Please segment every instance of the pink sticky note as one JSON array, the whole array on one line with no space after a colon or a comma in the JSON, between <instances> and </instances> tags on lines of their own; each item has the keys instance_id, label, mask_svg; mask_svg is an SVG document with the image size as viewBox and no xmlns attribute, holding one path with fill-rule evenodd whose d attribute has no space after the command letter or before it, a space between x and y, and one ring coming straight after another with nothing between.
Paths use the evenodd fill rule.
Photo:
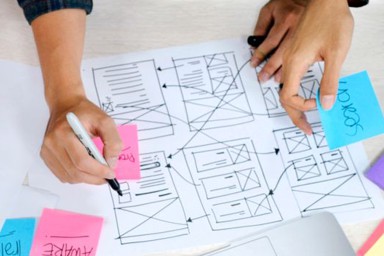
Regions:
<instances>
[{"instance_id":1,"label":"pink sticky note","mask_svg":"<svg viewBox=\"0 0 384 256\"><path fill-rule=\"evenodd\" d=\"M103 221L104 220L100 217L73 213L60 210L48 209L44 209L37 228L31 251L30 256L39 256L74 255L91 256L96 255L96 252Z\"/></svg>"},{"instance_id":2,"label":"pink sticky note","mask_svg":"<svg viewBox=\"0 0 384 256\"><path fill-rule=\"evenodd\" d=\"M359 250L358 249L357 256L364 256L369 250L377 241L384 233L384 220L382 220L378 226L374 231L372 234Z\"/></svg>"},{"instance_id":3,"label":"pink sticky note","mask_svg":"<svg viewBox=\"0 0 384 256\"><path fill-rule=\"evenodd\" d=\"M119 180L125 180L140 179L140 167L138 143L137 125L123 125L117 127L118 132L123 143L123 149L119 156L117 165L115 169L116 177ZM104 145L101 139L98 137L93 139L94 143L102 154Z\"/></svg>"}]
</instances>

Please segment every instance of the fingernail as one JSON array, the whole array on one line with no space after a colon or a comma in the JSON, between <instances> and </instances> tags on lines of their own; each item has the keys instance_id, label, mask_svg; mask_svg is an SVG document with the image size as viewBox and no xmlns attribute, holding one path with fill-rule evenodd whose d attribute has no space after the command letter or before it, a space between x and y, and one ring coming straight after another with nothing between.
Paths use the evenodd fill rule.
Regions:
<instances>
[{"instance_id":1,"label":"fingernail","mask_svg":"<svg viewBox=\"0 0 384 256\"><path fill-rule=\"evenodd\" d=\"M259 79L261 83L263 83L267 81L267 79L268 81L270 77L268 73L262 72L259 74Z\"/></svg>"},{"instance_id":2,"label":"fingernail","mask_svg":"<svg viewBox=\"0 0 384 256\"><path fill-rule=\"evenodd\" d=\"M281 83L281 74L279 71L274 77L274 78L277 83Z\"/></svg>"},{"instance_id":3,"label":"fingernail","mask_svg":"<svg viewBox=\"0 0 384 256\"><path fill-rule=\"evenodd\" d=\"M259 65L260 61L259 59L255 58L251 60L251 66L255 68Z\"/></svg>"},{"instance_id":4,"label":"fingernail","mask_svg":"<svg viewBox=\"0 0 384 256\"><path fill-rule=\"evenodd\" d=\"M113 170L109 171L111 172L108 172L105 178L109 179L113 179L117 177L116 176Z\"/></svg>"},{"instance_id":5,"label":"fingernail","mask_svg":"<svg viewBox=\"0 0 384 256\"><path fill-rule=\"evenodd\" d=\"M336 96L330 95L325 95L321 97L321 105L324 110L330 110L332 107L334 103L335 97Z\"/></svg>"},{"instance_id":6,"label":"fingernail","mask_svg":"<svg viewBox=\"0 0 384 256\"><path fill-rule=\"evenodd\" d=\"M118 158L116 157L111 157L106 160L108 165L111 169L114 169L116 166Z\"/></svg>"}]
</instances>

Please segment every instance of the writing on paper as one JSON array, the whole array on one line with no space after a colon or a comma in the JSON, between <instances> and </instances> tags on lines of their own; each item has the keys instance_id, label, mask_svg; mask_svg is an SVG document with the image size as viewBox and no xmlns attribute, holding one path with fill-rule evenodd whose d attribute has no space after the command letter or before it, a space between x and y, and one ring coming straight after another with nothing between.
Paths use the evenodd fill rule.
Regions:
<instances>
[{"instance_id":1,"label":"writing on paper","mask_svg":"<svg viewBox=\"0 0 384 256\"><path fill-rule=\"evenodd\" d=\"M131 151L131 147L127 147L126 149L125 147L119 155L118 160L121 161L128 161L132 163L135 163L136 159L132 152Z\"/></svg>"},{"instance_id":2,"label":"writing on paper","mask_svg":"<svg viewBox=\"0 0 384 256\"><path fill-rule=\"evenodd\" d=\"M0 256L28 256L30 251L31 246L34 232L35 223L35 219L31 218L26 218L24 219L10 219L6 220L2 229L0 233Z\"/></svg>"},{"instance_id":3,"label":"writing on paper","mask_svg":"<svg viewBox=\"0 0 384 256\"><path fill-rule=\"evenodd\" d=\"M101 230L103 219L99 217L74 213L58 210L44 209L36 233L31 255L35 256L91 256L95 255Z\"/></svg>"}]
</instances>

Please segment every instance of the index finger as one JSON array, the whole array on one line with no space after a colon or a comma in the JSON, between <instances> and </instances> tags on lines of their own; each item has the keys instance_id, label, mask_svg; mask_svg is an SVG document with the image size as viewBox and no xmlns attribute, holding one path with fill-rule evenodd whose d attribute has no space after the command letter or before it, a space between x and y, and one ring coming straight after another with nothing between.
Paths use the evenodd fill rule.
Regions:
<instances>
[{"instance_id":1,"label":"index finger","mask_svg":"<svg viewBox=\"0 0 384 256\"><path fill-rule=\"evenodd\" d=\"M309 65L303 64L303 61L294 60L287 63L283 63L282 69L283 75L283 81L284 85L280 92L280 101L286 105L301 111L305 111L316 108L316 99L305 99L297 94L300 87L301 79L307 71Z\"/></svg>"}]
</instances>

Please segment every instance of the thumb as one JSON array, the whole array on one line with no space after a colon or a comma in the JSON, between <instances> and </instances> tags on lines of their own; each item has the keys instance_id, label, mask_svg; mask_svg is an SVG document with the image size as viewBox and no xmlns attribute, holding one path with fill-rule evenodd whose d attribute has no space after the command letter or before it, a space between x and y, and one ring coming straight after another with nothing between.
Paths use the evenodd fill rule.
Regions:
<instances>
[{"instance_id":1,"label":"thumb","mask_svg":"<svg viewBox=\"0 0 384 256\"><path fill-rule=\"evenodd\" d=\"M335 61L331 60L325 62L325 68L322 80L321 79L320 90L320 100L321 106L324 110L328 110L332 109L333 106L336 99L337 92L338 88L339 74L341 68L341 64L337 64Z\"/></svg>"},{"instance_id":2,"label":"thumb","mask_svg":"<svg viewBox=\"0 0 384 256\"><path fill-rule=\"evenodd\" d=\"M117 128L114 122L111 118L107 117L106 118L99 127L97 127L99 135L100 136L102 140L104 145L103 154L110 168L113 170L116 166L118 159L118 157L123 147L123 144L121 139L117 130Z\"/></svg>"}]
</instances>

